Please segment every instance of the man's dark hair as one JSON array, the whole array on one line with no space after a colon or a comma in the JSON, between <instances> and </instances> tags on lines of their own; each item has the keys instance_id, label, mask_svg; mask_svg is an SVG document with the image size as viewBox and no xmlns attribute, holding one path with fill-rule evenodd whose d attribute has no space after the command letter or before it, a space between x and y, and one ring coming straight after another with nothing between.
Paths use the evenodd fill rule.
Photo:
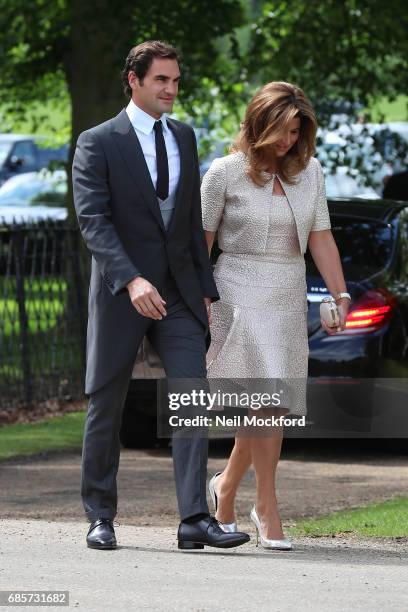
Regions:
<instances>
[{"instance_id":1,"label":"man's dark hair","mask_svg":"<svg viewBox=\"0 0 408 612\"><path fill-rule=\"evenodd\" d=\"M146 41L132 48L129 53L126 59L125 65L122 71L122 80L124 91L127 96L131 97L132 91L128 82L128 75L130 71L134 72L141 83L148 71L155 57L156 58L173 59L180 63L181 59L181 55L178 49L166 43L159 41L152 40Z\"/></svg>"}]
</instances>

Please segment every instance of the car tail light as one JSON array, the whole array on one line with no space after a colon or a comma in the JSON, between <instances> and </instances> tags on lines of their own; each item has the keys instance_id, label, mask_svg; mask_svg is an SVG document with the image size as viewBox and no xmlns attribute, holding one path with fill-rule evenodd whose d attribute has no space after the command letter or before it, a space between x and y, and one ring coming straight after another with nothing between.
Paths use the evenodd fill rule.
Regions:
<instances>
[{"instance_id":1,"label":"car tail light","mask_svg":"<svg viewBox=\"0 0 408 612\"><path fill-rule=\"evenodd\" d=\"M368 290L356 302L352 304L346 319L346 324L344 332L339 333L358 333L372 331L379 329L389 320L391 316L396 303L396 298L388 291L384 289Z\"/></svg>"}]
</instances>

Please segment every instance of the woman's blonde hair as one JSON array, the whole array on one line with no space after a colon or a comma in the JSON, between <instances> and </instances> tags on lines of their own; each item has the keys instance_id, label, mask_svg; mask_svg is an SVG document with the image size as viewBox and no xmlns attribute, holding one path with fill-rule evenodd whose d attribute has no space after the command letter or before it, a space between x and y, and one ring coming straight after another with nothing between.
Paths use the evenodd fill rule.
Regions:
<instances>
[{"instance_id":1,"label":"woman's blonde hair","mask_svg":"<svg viewBox=\"0 0 408 612\"><path fill-rule=\"evenodd\" d=\"M315 114L310 102L300 88L290 83L274 81L263 86L253 97L247 108L245 118L239 134L232 147L232 151L242 151L248 158L248 174L255 183L263 187L270 178L261 173L270 172L271 162L276 160L279 174L283 180L289 183L294 183L296 175L305 168L309 160L315 151L315 143L317 124ZM296 117L300 117L300 131L298 140L282 159L278 158L274 159L271 145L277 142L291 120Z\"/></svg>"}]
</instances>

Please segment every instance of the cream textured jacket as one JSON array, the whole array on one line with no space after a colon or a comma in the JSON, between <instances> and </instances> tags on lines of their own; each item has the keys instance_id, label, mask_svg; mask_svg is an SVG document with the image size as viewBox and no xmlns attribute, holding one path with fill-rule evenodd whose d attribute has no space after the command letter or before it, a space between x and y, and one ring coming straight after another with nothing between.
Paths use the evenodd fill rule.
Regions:
<instances>
[{"instance_id":1,"label":"cream textured jacket","mask_svg":"<svg viewBox=\"0 0 408 612\"><path fill-rule=\"evenodd\" d=\"M273 190L274 174L265 186L256 186L245 171L247 163L245 155L239 151L214 160L205 176L202 184L203 226L206 231L218 231L218 243L223 252L237 253L241 252L259 254L265 253L267 241L270 200L269 196ZM305 253L310 232L331 228L325 192L324 175L319 161L312 156L307 166L298 176L294 185L279 179L286 195L294 216L301 253Z\"/></svg>"}]
</instances>

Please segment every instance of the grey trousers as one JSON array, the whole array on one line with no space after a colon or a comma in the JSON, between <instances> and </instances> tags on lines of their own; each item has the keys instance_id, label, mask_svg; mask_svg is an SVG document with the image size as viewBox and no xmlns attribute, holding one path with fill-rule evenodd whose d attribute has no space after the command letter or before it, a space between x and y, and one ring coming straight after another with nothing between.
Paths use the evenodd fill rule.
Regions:
<instances>
[{"instance_id":1,"label":"grey trousers","mask_svg":"<svg viewBox=\"0 0 408 612\"><path fill-rule=\"evenodd\" d=\"M119 437L123 408L133 367L133 361L104 387L90 395L84 433L82 460L81 485L81 494L86 516L91 521L97 518L114 518L117 512L117 485L116 481L120 456L120 442ZM166 303L167 316L160 321L149 320L146 332L151 343L161 359L168 378L183 379L206 379L206 352L204 327L185 304L173 280L170 276L160 292ZM179 511L181 520L199 513L208 513L206 494L207 460L208 456L208 438L202 431L193 432L189 437L173 435L173 462Z\"/></svg>"}]
</instances>

